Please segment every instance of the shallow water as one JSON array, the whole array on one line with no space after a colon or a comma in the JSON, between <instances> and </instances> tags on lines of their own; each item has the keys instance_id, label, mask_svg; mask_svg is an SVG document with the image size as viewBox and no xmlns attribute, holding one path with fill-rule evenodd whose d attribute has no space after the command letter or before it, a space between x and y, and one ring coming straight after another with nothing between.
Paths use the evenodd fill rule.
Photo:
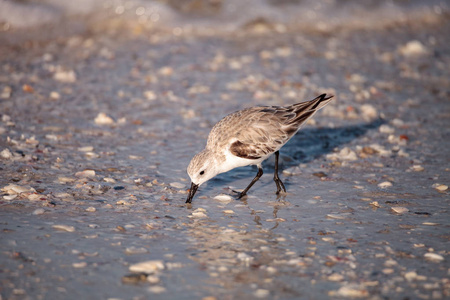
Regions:
<instances>
[{"instance_id":1,"label":"shallow water","mask_svg":"<svg viewBox=\"0 0 450 300\"><path fill-rule=\"evenodd\" d=\"M5 299L111 298L130 299L229 299L242 298L308 299L344 297L445 299L450 293L448 253L449 117L449 19L435 5L418 2L394 2L412 9L405 19L357 26L351 20L338 28L307 28L287 22L280 29L278 21L229 21L234 27L176 31L178 24L147 28L126 17L89 20L73 18L85 26L65 31L68 35L37 33L32 37L20 29L10 29L2 36L0 94L0 186L2 193L0 203L0 296ZM334 94L336 99L321 111L281 150L281 176L289 193L277 198L272 178L273 157L264 164L265 173L243 201L214 199L218 194L233 195L231 190L244 188L257 172L249 166L220 175L200 188L191 206L185 205L189 183L186 168L193 155L204 147L210 128L227 113L253 105L283 105L311 99L323 92ZM147 260L161 261L165 269L148 269L144 275L136 275L129 267ZM183 12L187 19L199 12Z\"/></svg>"}]
</instances>

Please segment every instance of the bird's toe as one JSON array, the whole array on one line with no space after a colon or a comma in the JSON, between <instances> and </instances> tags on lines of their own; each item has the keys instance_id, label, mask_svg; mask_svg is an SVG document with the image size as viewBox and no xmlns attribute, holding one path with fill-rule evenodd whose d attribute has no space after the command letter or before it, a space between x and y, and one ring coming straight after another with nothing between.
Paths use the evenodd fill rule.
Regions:
<instances>
[{"instance_id":1,"label":"bird's toe","mask_svg":"<svg viewBox=\"0 0 450 300\"><path fill-rule=\"evenodd\" d=\"M246 193L238 192L236 193L238 193L236 198L239 200L242 199L242 198L247 196L247 194Z\"/></svg>"}]
</instances>

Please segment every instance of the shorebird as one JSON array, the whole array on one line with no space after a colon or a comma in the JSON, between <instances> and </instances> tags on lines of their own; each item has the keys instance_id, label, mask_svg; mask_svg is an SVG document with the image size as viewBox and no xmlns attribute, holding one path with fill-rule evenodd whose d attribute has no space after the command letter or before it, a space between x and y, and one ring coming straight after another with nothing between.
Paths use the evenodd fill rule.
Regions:
<instances>
[{"instance_id":1,"label":"shorebird","mask_svg":"<svg viewBox=\"0 0 450 300\"><path fill-rule=\"evenodd\" d=\"M275 163L274 180L277 187L276 194L287 191L278 174L279 149L291 139L304 123L320 109L327 105L333 97L323 94L312 100L288 106L257 106L248 108L229 114L217 123L212 129L208 137L205 149L194 156L186 170L191 180L191 185L186 202L190 204L199 186L217 175L231 170L235 168L250 165L255 165L259 168L256 176L244 190L238 194L238 199L244 197L248 191L263 174L262 164L270 155L275 154Z\"/></svg>"}]
</instances>

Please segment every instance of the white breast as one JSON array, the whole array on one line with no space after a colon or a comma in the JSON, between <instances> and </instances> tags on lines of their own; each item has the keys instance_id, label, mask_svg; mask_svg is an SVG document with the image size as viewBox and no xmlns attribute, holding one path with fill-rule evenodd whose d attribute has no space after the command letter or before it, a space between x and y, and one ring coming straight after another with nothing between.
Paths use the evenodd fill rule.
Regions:
<instances>
[{"instance_id":1,"label":"white breast","mask_svg":"<svg viewBox=\"0 0 450 300\"><path fill-rule=\"evenodd\" d=\"M251 165L260 165L269 155L256 160L252 159L248 159L235 156L230 151L226 150L224 153L226 160L221 164L220 169L220 173L223 173L231 170L235 168L240 167Z\"/></svg>"}]
</instances>

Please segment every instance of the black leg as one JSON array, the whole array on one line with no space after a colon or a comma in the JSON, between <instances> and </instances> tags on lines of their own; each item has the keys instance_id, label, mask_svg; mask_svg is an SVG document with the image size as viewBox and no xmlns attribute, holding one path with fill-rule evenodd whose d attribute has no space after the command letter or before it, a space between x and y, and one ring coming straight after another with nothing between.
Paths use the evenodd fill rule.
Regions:
<instances>
[{"instance_id":1,"label":"black leg","mask_svg":"<svg viewBox=\"0 0 450 300\"><path fill-rule=\"evenodd\" d=\"M238 199L240 199L244 196L245 196L248 191L253 185L255 182L259 180L259 179L263 174L263 170L262 168L258 166L258 172L254 178L248 186L238 195Z\"/></svg>"},{"instance_id":2,"label":"black leg","mask_svg":"<svg viewBox=\"0 0 450 300\"><path fill-rule=\"evenodd\" d=\"M275 154L275 167L274 176L274 180L277 186L277 190L276 194L278 194L283 190L285 193L286 191L285 187L278 175L278 167L279 151L276 151Z\"/></svg>"}]
</instances>

